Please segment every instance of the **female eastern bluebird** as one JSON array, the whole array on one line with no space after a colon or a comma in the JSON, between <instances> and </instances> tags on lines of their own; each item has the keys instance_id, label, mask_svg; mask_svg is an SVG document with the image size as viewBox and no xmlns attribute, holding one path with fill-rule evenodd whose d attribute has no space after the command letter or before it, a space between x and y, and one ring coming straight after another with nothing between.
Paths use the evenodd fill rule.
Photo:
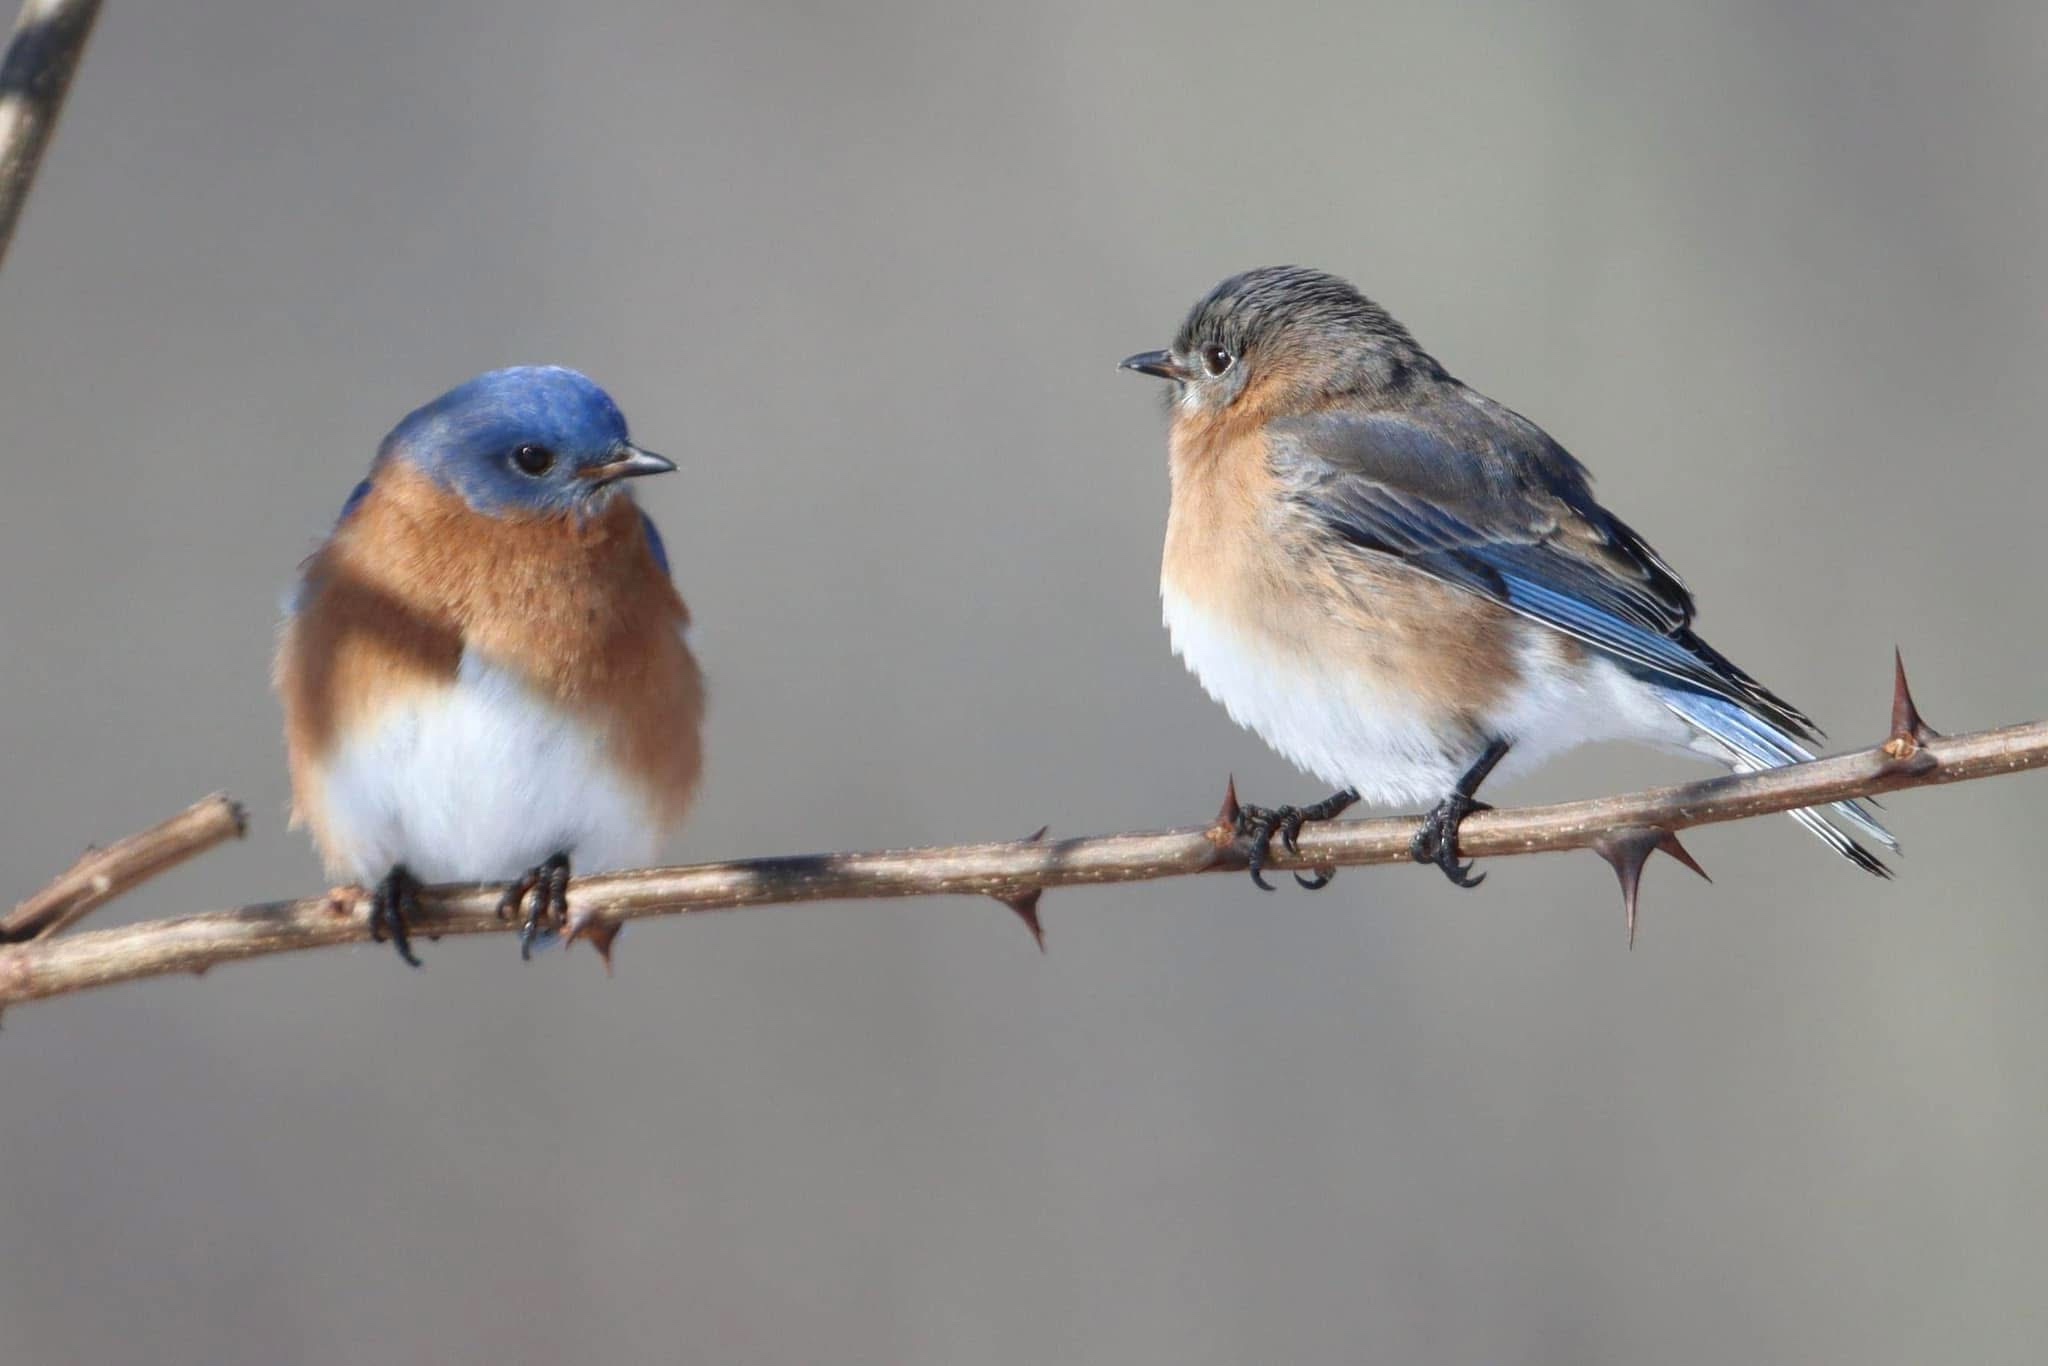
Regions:
<instances>
[{"instance_id":1,"label":"female eastern bluebird","mask_svg":"<svg viewBox=\"0 0 2048 1366\"><path fill-rule=\"evenodd\" d=\"M1695 635L1691 592L1654 549L1594 499L1584 467L1533 423L1457 381L1381 308L1334 275L1276 266L1227 278L1194 306L1169 349L1127 357L1121 367L1169 379L1171 503L1160 586L1171 643L1210 694L1291 762L1343 790L1313 806L1243 809L1255 883L1277 832L1291 850L1303 822L1330 818L1363 797L1387 804L1441 798L1416 835L1411 854L1467 887L1481 880L1458 862L1457 829L1489 773L1523 768L1587 740L1633 739L1707 756L1743 773L1811 759L1814 723ZM1813 809L1792 816L1858 867L1888 877L1884 863ZM1898 843L1858 803L1833 804L1838 820L1895 851Z\"/></svg>"},{"instance_id":2,"label":"female eastern bluebird","mask_svg":"<svg viewBox=\"0 0 2048 1366\"><path fill-rule=\"evenodd\" d=\"M372 887L372 928L414 966L407 928L421 882L512 880L498 913L515 914L530 899L521 954L543 930L569 925L565 895L571 857L587 870L646 864L688 809L700 773L701 674L683 638L689 614L670 580L662 540L621 480L674 470L672 462L634 446L612 398L582 374L550 366L487 372L410 414L388 435L324 544L306 562L288 608L275 666L294 795L294 824L309 824L330 872Z\"/></svg>"}]
</instances>

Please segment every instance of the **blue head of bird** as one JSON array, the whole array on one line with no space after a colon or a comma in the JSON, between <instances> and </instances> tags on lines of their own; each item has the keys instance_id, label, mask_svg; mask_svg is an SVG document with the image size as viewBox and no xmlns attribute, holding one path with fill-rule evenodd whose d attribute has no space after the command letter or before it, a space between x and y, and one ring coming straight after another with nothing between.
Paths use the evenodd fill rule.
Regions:
<instances>
[{"instance_id":1,"label":"blue head of bird","mask_svg":"<svg viewBox=\"0 0 2048 1366\"><path fill-rule=\"evenodd\" d=\"M377 462L404 461L461 496L472 509L491 517L557 517L590 515L619 493L621 480L674 470L673 462L632 445L624 418L610 396L587 376L562 367L532 366L489 371L459 386L403 418L381 445Z\"/></svg>"}]
</instances>

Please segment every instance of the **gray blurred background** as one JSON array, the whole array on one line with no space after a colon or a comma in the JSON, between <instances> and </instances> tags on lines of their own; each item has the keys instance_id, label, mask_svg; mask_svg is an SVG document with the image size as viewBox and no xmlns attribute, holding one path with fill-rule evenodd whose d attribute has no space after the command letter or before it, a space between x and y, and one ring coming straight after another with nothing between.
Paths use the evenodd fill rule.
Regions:
<instances>
[{"instance_id":1,"label":"gray blurred background","mask_svg":"<svg viewBox=\"0 0 2048 1366\"><path fill-rule=\"evenodd\" d=\"M713 682L708 789L677 860L1131 828L1206 820L1229 772L1259 801L1321 795L1211 705L1167 651L1155 594L1166 493L1158 395L1113 363L1164 341L1192 298L1234 269L1297 260L1352 276L1462 375L1563 439L1700 593L1706 635L1857 745L1881 734L1897 641L1933 723L1951 731L2048 714L2040 599L2048 347L2048 21L2041 6L1739 5L1654 17L1635 5L1045 5L289 4L111 5L0 283L0 354L10 446L0 500L0 900L26 894L78 852L224 786L251 806L251 838L143 891L98 923L317 890L317 862L292 832L268 664L277 597L396 417L481 368L543 360L587 369L684 473L649 485ZM585 952L521 967L510 939L430 944L416 974L382 948L297 956L17 1010L0 1036L0 1359L11 1362L684 1361L695 1363L2026 1362L2048 1343L2048 1028L2041 777L1898 796L1902 879L1861 879L1781 819L1699 832L1712 887L1655 865L1632 955L1609 872L1589 855L1498 862L1474 895L1425 870L1354 871L1318 897L1217 878L1048 896L1049 956L992 902L786 908L633 927L610 982ZM1603 750L1494 795L1555 800L1695 774L1682 760Z\"/></svg>"}]
</instances>

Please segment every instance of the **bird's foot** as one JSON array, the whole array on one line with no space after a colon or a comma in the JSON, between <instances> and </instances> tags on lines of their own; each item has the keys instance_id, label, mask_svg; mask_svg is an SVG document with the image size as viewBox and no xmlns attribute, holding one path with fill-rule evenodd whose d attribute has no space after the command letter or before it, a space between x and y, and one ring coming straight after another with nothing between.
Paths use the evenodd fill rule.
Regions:
<instances>
[{"instance_id":1,"label":"bird's foot","mask_svg":"<svg viewBox=\"0 0 2048 1366\"><path fill-rule=\"evenodd\" d=\"M1446 797L1428 814L1411 842L1410 852L1413 860L1421 864L1435 864L1455 885L1471 889L1485 880L1485 873L1473 874L1473 863L1460 863L1458 855L1458 830L1464 818L1473 812L1493 809L1489 804L1455 791Z\"/></svg>"},{"instance_id":2,"label":"bird's foot","mask_svg":"<svg viewBox=\"0 0 2048 1366\"><path fill-rule=\"evenodd\" d=\"M1289 854L1299 854L1298 837L1304 824L1332 819L1359 800L1359 793L1348 789L1306 806L1284 805L1273 809L1241 804L1238 809L1235 825L1237 835L1248 842L1247 869L1254 884L1266 891L1276 890L1262 876L1276 834ZM1293 875L1298 884L1308 890L1318 890L1331 882L1332 872L1317 870L1312 878L1305 878L1298 872Z\"/></svg>"},{"instance_id":3,"label":"bird's foot","mask_svg":"<svg viewBox=\"0 0 2048 1366\"><path fill-rule=\"evenodd\" d=\"M416 969L422 965L410 948L410 924L419 913L418 892L422 884L402 864L393 867L372 891L369 915L369 925L373 940L380 943L389 939L404 962Z\"/></svg>"},{"instance_id":4,"label":"bird's foot","mask_svg":"<svg viewBox=\"0 0 2048 1366\"><path fill-rule=\"evenodd\" d=\"M533 945L542 935L558 932L569 924L566 889L570 874L570 859L566 853L558 853L524 873L502 896L496 909L500 920L510 919L526 907L519 938L522 960L530 960Z\"/></svg>"}]
</instances>

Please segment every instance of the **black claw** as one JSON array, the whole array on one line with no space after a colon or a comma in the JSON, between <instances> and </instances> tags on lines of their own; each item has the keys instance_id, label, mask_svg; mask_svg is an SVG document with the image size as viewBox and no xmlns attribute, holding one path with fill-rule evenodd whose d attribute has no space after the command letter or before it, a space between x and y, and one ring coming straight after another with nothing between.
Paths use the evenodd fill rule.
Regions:
<instances>
[{"instance_id":1,"label":"black claw","mask_svg":"<svg viewBox=\"0 0 2048 1366\"><path fill-rule=\"evenodd\" d=\"M1271 852L1272 841L1278 834L1287 853L1299 855L1298 838L1304 824L1331 819L1359 800L1358 792L1348 789L1309 805L1271 808L1243 805L1237 806L1234 824L1237 835L1248 843L1247 870L1254 884L1266 892L1277 890L1261 876ZM1296 883L1308 890L1318 890L1332 879L1319 871L1313 881L1294 873Z\"/></svg>"},{"instance_id":2,"label":"black claw","mask_svg":"<svg viewBox=\"0 0 2048 1366\"><path fill-rule=\"evenodd\" d=\"M501 896L495 908L496 917L500 920L507 920L519 912L526 898L534 889L538 882L540 869L536 867L528 870L517 880L513 882Z\"/></svg>"},{"instance_id":3,"label":"black claw","mask_svg":"<svg viewBox=\"0 0 2048 1366\"><path fill-rule=\"evenodd\" d=\"M369 925L373 940L381 943L389 939L404 962L416 969L423 965L410 949L410 924L420 911L418 896L419 882L402 864L392 868L373 890L369 915Z\"/></svg>"},{"instance_id":4,"label":"black claw","mask_svg":"<svg viewBox=\"0 0 2048 1366\"><path fill-rule=\"evenodd\" d=\"M1271 892L1277 889L1263 878L1262 873L1269 854L1278 819L1277 810L1245 805L1241 810L1238 826L1238 835L1248 841L1247 868L1251 881L1263 891Z\"/></svg>"},{"instance_id":5,"label":"black claw","mask_svg":"<svg viewBox=\"0 0 2048 1366\"><path fill-rule=\"evenodd\" d=\"M548 901L554 913L548 927L557 930L565 929L569 921L567 886L570 875L570 864L566 854L557 854L548 863ZM524 956L534 938L539 935L541 922L531 919L522 929L522 952Z\"/></svg>"},{"instance_id":6,"label":"black claw","mask_svg":"<svg viewBox=\"0 0 2048 1366\"><path fill-rule=\"evenodd\" d=\"M1452 791L1428 814L1411 842L1411 857L1416 863L1436 865L1456 885L1469 890L1484 881L1485 873L1473 874L1473 863L1460 863L1458 856L1458 832L1463 819L1473 812L1493 809L1486 803L1476 800L1474 794L1510 748L1510 741L1497 737L1490 741L1480 756L1460 778Z\"/></svg>"},{"instance_id":7,"label":"black claw","mask_svg":"<svg viewBox=\"0 0 2048 1366\"><path fill-rule=\"evenodd\" d=\"M1272 809L1249 805L1240 806L1236 821L1237 835L1248 843L1247 856L1247 871L1254 885L1267 892L1276 890L1262 875L1274 837L1286 808Z\"/></svg>"},{"instance_id":8,"label":"black claw","mask_svg":"<svg viewBox=\"0 0 2048 1366\"><path fill-rule=\"evenodd\" d=\"M1298 839L1304 820L1303 814L1299 808L1283 808L1278 823L1278 829L1284 848L1291 854L1299 855Z\"/></svg>"},{"instance_id":9,"label":"black claw","mask_svg":"<svg viewBox=\"0 0 2048 1366\"><path fill-rule=\"evenodd\" d=\"M1411 857L1416 863L1436 865L1455 885L1470 889L1484 881L1486 874L1472 872L1476 864L1460 862L1458 854L1458 828L1465 817L1475 811L1492 809L1489 805L1454 791L1428 814L1411 842Z\"/></svg>"},{"instance_id":10,"label":"black claw","mask_svg":"<svg viewBox=\"0 0 2048 1366\"><path fill-rule=\"evenodd\" d=\"M1316 891L1328 886L1333 879L1332 872L1318 869L1311 877L1305 877L1298 872L1292 874L1299 887L1309 891Z\"/></svg>"},{"instance_id":11,"label":"black claw","mask_svg":"<svg viewBox=\"0 0 2048 1366\"><path fill-rule=\"evenodd\" d=\"M519 939L522 960L530 961L533 947L544 934L558 932L568 924L567 885L570 875L570 859L566 853L557 853L542 863L527 870L501 897L496 909L499 919L509 919L519 913L523 905L527 908L521 927Z\"/></svg>"}]
</instances>

